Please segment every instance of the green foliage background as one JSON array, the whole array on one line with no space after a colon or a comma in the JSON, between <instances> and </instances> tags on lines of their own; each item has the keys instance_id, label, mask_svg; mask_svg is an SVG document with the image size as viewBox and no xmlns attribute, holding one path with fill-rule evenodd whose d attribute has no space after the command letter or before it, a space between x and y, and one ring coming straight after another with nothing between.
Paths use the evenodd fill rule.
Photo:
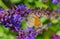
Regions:
<instances>
[{"instance_id":1,"label":"green foliage background","mask_svg":"<svg viewBox=\"0 0 60 39\"><path fill-rule=\"evenodd\" d=\"M60 7L59 5L56 5L51 2L51 0L47 0L47 2L45 3L42 2L42 0L0 0L0 7L2 7L4 9L8 9L12 6L16 4L16 5L23 4L27 5L29 9L30 8L36 8L34 7L44 8L42 7L47 8L48 8L56 10L57 9ZM51 39L52 32L53 33L57 33L57 31L60 31L60 16L59 18L54 21L55 22L57 20L58 20L58 23L57 24L53 24L50 26L49 27L48 31L46 31L44 30L42 34L40 34L35 38L38 39ZM9 31L9 29L3 27L2 28L0 24L0 39L6 39L10 38L11 39L15 39L15 35L17 35L12 33ZM45 20L44 19L44 21L45 21ZM23 22L22 23L23 25ZM13 34L13 35L12 36L12 34Z\"/></svg>"},{"instance_id":2,"label":"green foliage background","mask_svg":"<svg viewBox=\"0 0 60 39\"><path fill-rule=\"evenodd\" d=\"M30 8L38 7L41 8L43 7L46 8L50 7L52 9L56 9L60 6L59 5L55 5L50 1L52 0L45 0L48 2L44 3L41 1L43 0L0 0L0 7L4 8L5 9L9 7L12 7L10 6L16 4L16 5L20 4L24 4L28 6Z\"/></svg>"}]
</instances>

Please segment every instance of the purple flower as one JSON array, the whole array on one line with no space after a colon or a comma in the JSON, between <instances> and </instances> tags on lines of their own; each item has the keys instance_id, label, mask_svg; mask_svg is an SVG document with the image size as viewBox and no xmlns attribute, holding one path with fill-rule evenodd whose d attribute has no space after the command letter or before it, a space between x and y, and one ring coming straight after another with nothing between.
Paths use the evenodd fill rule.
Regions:
<instances>
[{"instance_id":1,"label":"purple flower","mask_svg":"<svg viewBox=\"0 0 60 39\"><path fill-rule=\"evenodd\" d=\"M26 13L29 13L30 11L31 10L26 10Z\"/></svg>"},{"instance_id":2,"label":"purple flower","mask_svg":"<svg viewBox=\"0 0 60 39\"><path fill-rule=\"evenodd\" d=\"M30 39L28 36L24 39Z\"/></svg>"},{"instance_id":3,"label":"purple flower","mask_svg":"<svg viewBox=\"0 0 60 39\"><path fill-rule=\"evenodd\" d=\"M21 21L16 20L18 21L13 20L9 20L12 25L16 30L17 32L19 30L21 25L20 22Z\"/></svg>"},{"instance_id":4,"label":"purple flower","mask_svg":"<svg viewBox=\"0 0 60 39\"><path fill-rule=\"evenodd\" d=\"M0 21L2 23L2 25L4 25L5 27L10 28L10 27L14 27L16 29L16 31L19 31L21 24L20 24L20 20L23 20L24 19L24 17L21 17L21 14L17 14L17 12L15 13L14 9L13 10L9 10L7 11L5 10L5 11L0 13L1 16L0 16ZM11 11L13 12L11 13ZM5 14L3 15L3 14ZM3 17L2 17L3 16Z\"/></svg>"},{"instance_id":5,"label":"purple flower","mask_svg":"<svg viewBox=\"0 0 60 39\"><path fill-rule=\"evenodd\" d=\"M60 13L60 7L58 10L58 13Z\"/></svg>"},{"instance_id":6,"label":"purple flower","mask_svg":"<svg viewBox=\"0 0 60 39\"><path fill-rule=\"evenodd\" d=\"M2 7L1 9L0 7L0 12L3 11Z\"/></svg>"},{"instance_id":7,"label":"purple flower","mask_svg":"<svg viewBox=\"0 0 60 39\"><path fill-rule=\"evenodd\" d=\"M14 14L13 18L14 16L14 21L18 21L23 20L21 16L22 15Z\"/></svg>"},{"instance_id":8,"label":"purple flower","mask_svg":"<svg viewBox=\"0 0 60 39\"><path fill-rule=\"evenodd\" d=\"M52 3L57 4L59 4L60 6L60 0L52 0Z\"/></svg>"},{"instance_id":9,"label":"purple flower","mask_svg":"<svg viewBox=\"0 0 60 39\"><path fill-rule=\"evenodd\" d=\"M52 3L57 4L58 3L57 0L53 0Z\"/></svg>"},{"instance_id":10,"label":"purple flower","mask_svg":"<svg viewBox=\"0 0 60 39\"><path fill-rule=\"evenodd\" d=\"M9 23L6 23L5 27L10 28L10 27Z\"/></svg>"},{"instance_id":11,"label":"purple flower","mask_svg":"<svg viewBox=\"0 0 60 39\"><path fill-rule=\"evenodd\" d=\"M53 34L52 37L54 39L60 39L60 36L59 36L55 34Z\"/></svg>"},{"instance_id":12,"label":"purple flower","mask_svg":"<svg viewBox=\"0 0 60 39\"><path fill-rule=\"evenodd\" d=\"M29 8L25 5L21 4L21 5L16 6L16 9L20 9L21 11L25 11L24 10Z\"/></svg>"},{"instance_id":13,"label":"purple flower","mask_svg":"<svg viewBox=\"0 0 60 39\"><path fill-rule=\"evenodd\" d=\"M21 16L25 16L27 13L27 16L30 11L26 5L22 4L14 7L16 8L16 13L22 14L21 15ZM17 11L18 11L19 12L17 12Z\"/></svg>"},{"instance_id":14,"label":"purple flower","mask_svg":"<svg viewBox=\"0 0 60 39\"><path fill-rule=\"evenodd\" d=\"M20 30L18 34L18 39L23 39L21 38L26 39L35 39L36 35L37 35L37 33L34 29L30 28L27 29L29 30Z\"/></svg>"},{"instance_id":15,"label":"purple flower","mask_svg":"<svg viewBox=\"0 0 60 39\"><path fill-rule=\"evenodd\" d=\"M24 15L29 13L30 11L26 5L20 4L22 5L15 6L15 9L14 7L8 10L2 10L4 9L0 8L0 20L1 24L8 28L14 27L16 31L20 31L19 30L21 26L21 25L20 21L23 20L24 20ZM2 11L4 12L1 12Z\"/></svg>"}]
</instances>

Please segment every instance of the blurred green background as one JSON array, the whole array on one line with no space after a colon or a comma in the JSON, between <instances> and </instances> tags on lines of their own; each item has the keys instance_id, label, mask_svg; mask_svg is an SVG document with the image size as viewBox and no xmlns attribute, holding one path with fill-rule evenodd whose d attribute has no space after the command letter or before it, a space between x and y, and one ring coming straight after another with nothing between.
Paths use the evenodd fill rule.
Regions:
<instances>
[{"instance_id":1,"label":"blurred green background","mask_svg":"<svg viewBox=\"0 0 60 39\"><path fill-rule=\"evenodd\" d=\"M29 8L33 8L37 7L42 8L43 7L47 8L50 7L51 9L55 9L59 8L59 5L56 5L51 2L51 0L45 0L47 1L39 0L0 0L0 7L4 8L5 9L9 9L7 8L14 6L12 5L24 4L28 6ZM42 3L42 1L43 1L43 2Z\"/></svg>"},{"instance_id":2,"label":"blurred green background","mask_svg":"<svg viewBox=\"0 0 60 39\"><path fill-rule=\"evenodd\" d=\"M41 8L45 7L43 8L49 8L55 10L59 8L60 6L58 5L53 4L51 1L52 0L47 0L44 2L41 0L0 0L0 7L6 10L7 9L8 9L15 5L24 4L28 6L28 8L33 8L37 7ZM60 34L60 32L57 31L60 31L60 17L57 19L53 20L52 24L53 23L53 25L49 26L49 27L48 31L45 31L44 29L43 34L39 34L36 38L37 39L51 39L51 37L50 37L53 32L54 34L54 32L58 34ZM16 39L15 34L16 36L15 32L14 34L9 31L10 30L4 27L1 27L0 25L0 39ZM54 24L57 20L58 20L58 23L56 24Z\"/></svg>"}]
</instances>

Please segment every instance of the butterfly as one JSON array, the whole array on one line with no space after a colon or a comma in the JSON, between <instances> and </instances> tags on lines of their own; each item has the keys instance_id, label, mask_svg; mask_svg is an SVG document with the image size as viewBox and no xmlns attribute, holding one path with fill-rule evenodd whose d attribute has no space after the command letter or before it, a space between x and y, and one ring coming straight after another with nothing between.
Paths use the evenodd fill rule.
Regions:
<instances>
[{"instance_id":1,"label":"butterfly","mask_svg":"<svg viewBox=\"0 0 60 39\"><path fill-rule=\"evenodd\" d=\"M29 14L28 18L27 16L27 20L28 20L26 24L27 24L28 27L37 27L41 26L41 21L40 23L39 17L32 13L33 14Z\"/></svg>"}]
</instances>

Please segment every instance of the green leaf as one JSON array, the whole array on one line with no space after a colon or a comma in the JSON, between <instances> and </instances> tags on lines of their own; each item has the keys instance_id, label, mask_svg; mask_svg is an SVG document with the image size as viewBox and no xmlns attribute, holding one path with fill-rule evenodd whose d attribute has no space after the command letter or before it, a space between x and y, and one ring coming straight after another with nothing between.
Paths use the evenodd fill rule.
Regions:
<instances>
[{"instance_id":1,"label":"green leaf","mask_svg":"<svg viewBox=\"0 0 60 39\"><path fill-rule=\"evenodd\" d=\"M48 4L50 8L55 10L59 7L58 6L52 3L51 0L49 0Z\"/></svg>"},{"instance_id":2,"label":"green leaf","mask_svg":"<svg viewBox=\"0 0 60 39\"><path fill-rule=\"evenodd\" d=\"M43 34L38 34L36 38L34 39L42 39L43 37L42 38Z\"/></svg>"},{"instance_id":3,"label":"green leaf","mask_svg":"<svg viewBox=\"0 0 60 39\"><path fill-rule=\"evenodd\" d=\"M7 39L18 39L12 35L8 35Z\"/></svg>"},{"instance_id":4,"label":"green leaf","mask_svg":"<svg viewBox=\"0 0 60 39\"><path fill-rule=\"evenodd\" d=\"M2 26L0 26L0 36L1 38L4 34L4 32Z\"/></svg>"},{"instance_id":5,"label":"green leaf","mask_svg":"<svg viewBox=\"0 0 60 39\"><path fill-rule=\"evenodd\" d=\"M46 30L43 34L43 39L51 39L51 35L53 34L53 31L49 30L47 32Z\"/></svg>"},{"instance_id":6,"label":"green leaf","mask_svg":"<svg viewBox=\"0 0 60 39\"><path fill-rule=\"evenodd\" d=\"M8 9L8 7L4 4L5 3L1 1L3 0L0 0L0 7L2 7L4 9Z\"/></svg>"},{"instance_id":7,"label":"green leaf","mask_svg":"<svg viewBox=\"0 0 60 39\"><path fill-rule=\"evenodd\" d=\"M24 20L19 21L21 22L21 27L22 29L26 29L27 28L26 21Z\"/></svg>"},{"instance_id":8,"label":"green leaf","mask_svg":"<svg viewBox=\"0 0 60 39\"><path fill-rule=\"evenodd\" d=\"M36 8L37 7L44 8L42 7L47 8L49 7L45 4L44 4L40 1L35 1Z\"/></svg>"},{"instance_id":9,"label":"green leaf","mask_svg":"<svg viewBox=\"0 0 60 39\"><path fill-rule=\"evenodd\" d=\"M58 21L57 19L51 19L51 23L55 24L59 22Z\"/></svg>"},{"instance_id":10,"label":"green leaf","mask_svg":"<svg viewBox=\"0 0 60 39\"><path fill-rule=\"evenodd\" d=\"M22 0L10 0L11 3L18 3Z\"/></svg>"},{"instance_id":11,"label":"green leaf","mask_svg":"<svg viewBox=\"0 0 60 39\"><path fill-rule=\"evenodd\" d=\"M48 17L41 17L40 20L43 24L47 19L48 21Z\"/></svg>"},{"instance_id":12,"label":"green leaf","mask_svg":"<svg viewBox=\"0 0 60 39\"><path fill-rule=\"evenodd\" d=\"M9 29L4 27L3 26L4 33L8 34L9 33Z\"/></svg>"},{"instance_id":13,"label":"green leaf","mask_svg":"<svg viewBox=\"0 0 60 39\"><path fill-rule=\"evenodd\" d=\"M1 38L3 39L7 39L8 35L4 34L5 35Z\"/></svg>"},{"instance_id":14,"label":"green leaf","mask_svg":"<svg viewBox=\"0 0 60 39\"><path fill-rule=\"evenodd\" d=\"M60 35L60 31L57 31L56 33L59 37Z\"/></svg>"},{"instance_id":15,"label":"green leaf","mask_svg":"<svg viewBox=\"0 0 60 39\"><path fill-rule=\"evenodd\" d=\"M31 3L34 1L32 0L26 0Z\"/></svg>"},{"instance_id":16,"label":"green leaf","mask_svg":"<svg viewBox=\"0 0 60 39\"><path fill-rule=\"evenodd\" d=\"M55 26L49 26L49 29L53 31L53 32L57 32L58 30L59 29Z\"/></svg>"}]
</instances>

